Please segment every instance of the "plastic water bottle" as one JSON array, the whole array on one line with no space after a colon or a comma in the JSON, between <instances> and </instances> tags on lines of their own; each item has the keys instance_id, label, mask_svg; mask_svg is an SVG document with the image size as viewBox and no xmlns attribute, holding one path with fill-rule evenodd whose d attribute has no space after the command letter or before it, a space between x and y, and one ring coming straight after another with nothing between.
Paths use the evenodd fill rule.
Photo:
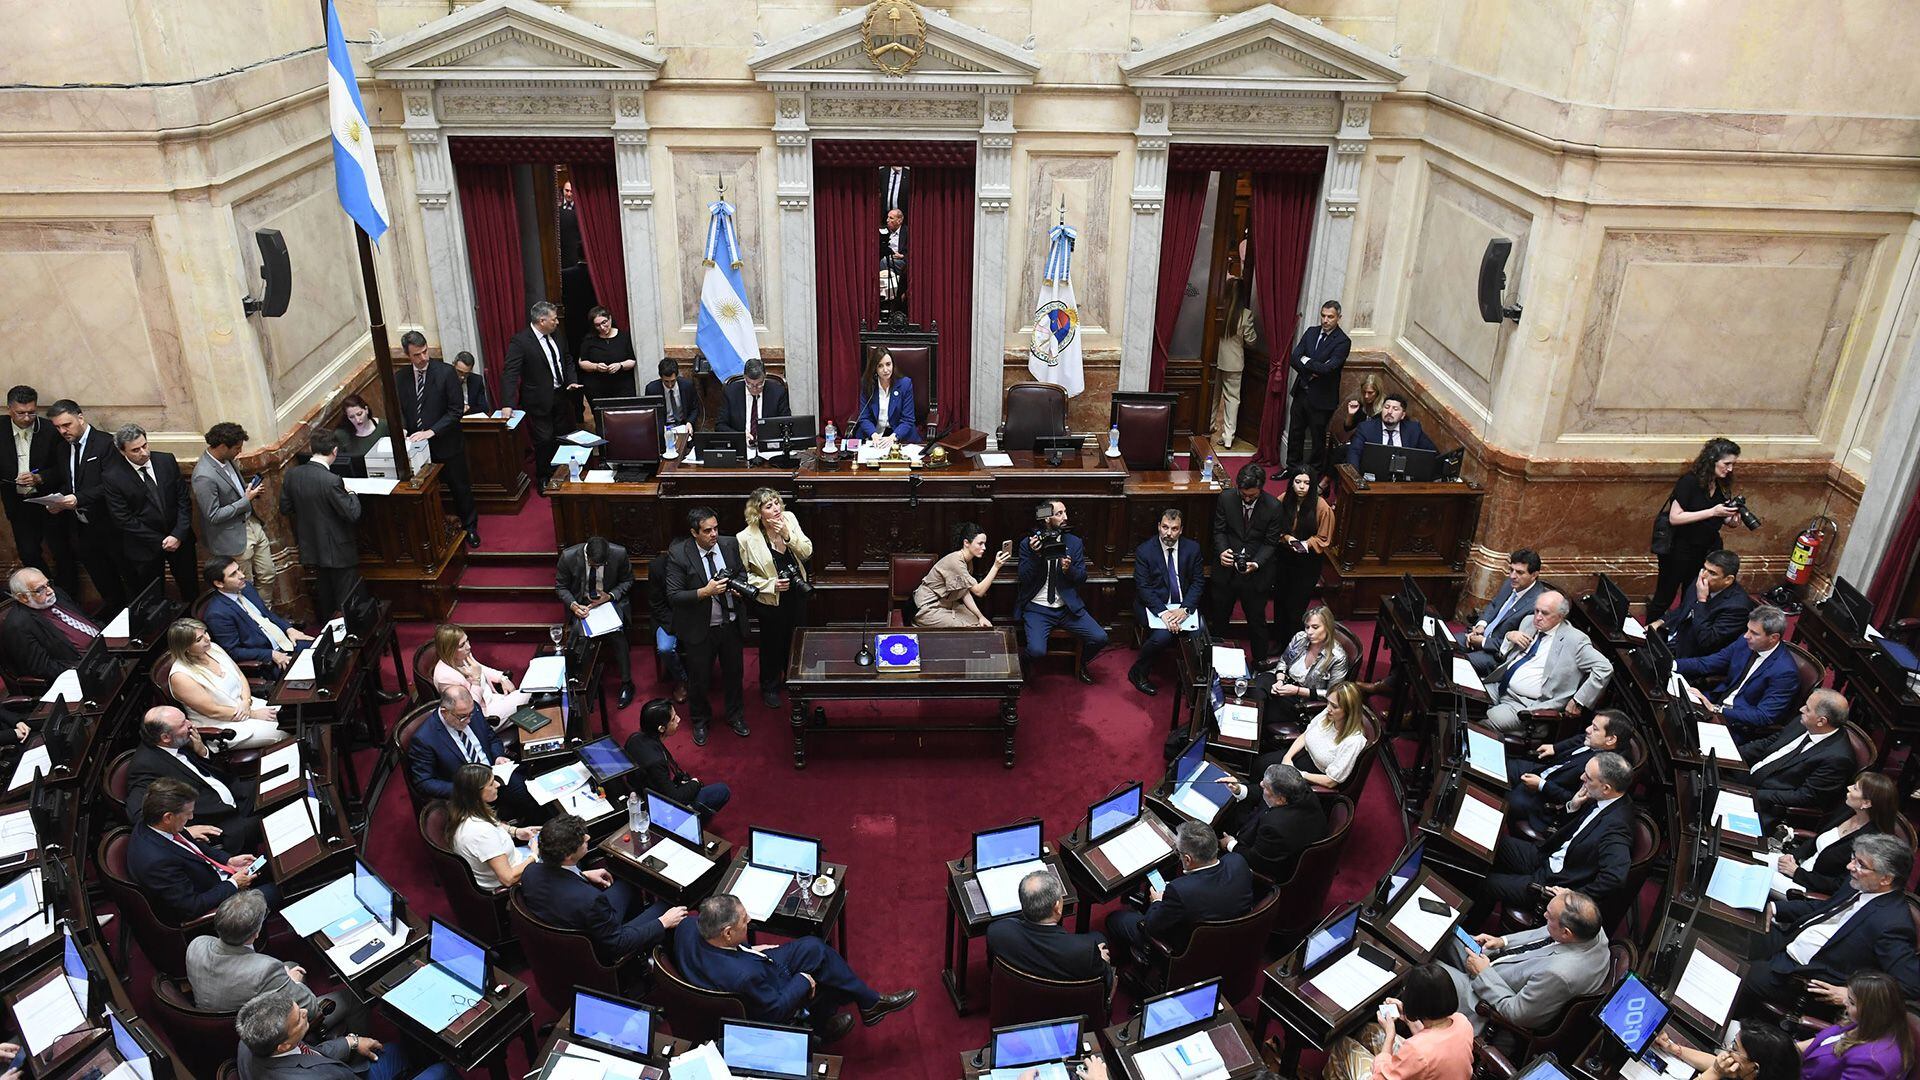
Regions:
<instances>
[{"instance_id":1,"label":"plastic water bottle","mask_svg":"<svg viewBox=\"0 0 1920 1080\"><path fill-rule=\"evenodd\" d=\"M1201 479L1203 484L1212 484L1214 473L1214 460L1211 454L1204 459L1201 472Z\"/></svg>"},{"instance_id":2,"label":"plastic water bottle","mask_svg":"<svg viewBox=\"0 0 1920 1080\"><path fill-rule=\"evenodd\" d=\"M650 826L650 817L644 797L637 793L629 797L627 807L630 832L637 841L644 839Z\"/></svg>"},{"instance_id":3,"label":"plastic water bottle","mask_svg":"<svg viewBox=\"0 0 1920 1080\"><path fill-rule=\"evenodd\" d=\"M576 483L580 482L582 477L582 468L581 463L577 460L570 460L568 463L568 469L569 481Z\"/></svg>"},{"instance_id":4,"label":"plastic water bottle","mask_svg":"<svg viewBox=\"0 0 1920 1080\"><path fill-rule=\"evenodd\" d=\"M837 452L838 429L835 423L830 420L824 425L824 450L828 453Z\"/></svg>"},{"instance_id":5,"label":"plastic water bottle","mask_svg":"<svg viewBox=\"0 0 1920 1080\"><path fill-rule=\"evenodd\" d=\"M1108 456L1120 456L1120 431L1116 422L1110 429L1109 436Z\"/></svg>"}]
</instances>

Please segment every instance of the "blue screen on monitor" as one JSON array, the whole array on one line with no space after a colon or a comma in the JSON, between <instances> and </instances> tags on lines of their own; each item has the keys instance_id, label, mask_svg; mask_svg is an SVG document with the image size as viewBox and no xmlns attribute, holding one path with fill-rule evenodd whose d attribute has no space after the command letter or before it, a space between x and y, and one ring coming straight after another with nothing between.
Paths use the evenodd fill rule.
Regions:
<instances>
[{"instance_id":1,"label":"blue screen on monitor","mask_svg":"<svg viewBox=\"0 0 1920 1080\"><path fill-rule=\"evenodd\" d=\"M609 737L588 743L580 747L580 757L596 778L604 779L631 770L633 765L613 739Z\"/></svg>"},{"instance_id":2,"label":"blue screen on monitor","mask_svg":"<svg viewBox=\"0 0 1920 1080\"><path fill-rule=\"evenodd\" d=\"M107 1015L112 1036L116 1050L122 1061L131 1063L145 1060L148 1056L145 1050L122 1023L117 1015L109 1011Z\"/></svg>"},{"instance_id":3,"label":"blue screen on monitor","mask_svg":"<svg viewBox=\"0 0 1920 1080\"><path fill-rule=\"evenodd\" d=\"M684 839L697 848L701 843L701 828L697 814L691 813L652 792L648 792L646 798L648 813L651 824Z\"/></svg>"},{"instance_id":4,"label":"blue screen on monitor","mask_svg":"<svg viewBox=\"0 0 1920 1080\"><path fill-rule=\"evenodd\" d=\"M646 1009L602 997L584 990L575 990L572 1029L577 1036L645 1055L650 1047L652 1014Z\"/></svg>"},{"instance_id":5,"label":"blue screen on monitor","mask_svg":"<svg viewBox=\"0 0 1920 1080\"><path fill-rule=\"evenodd\" d=\"M1600 1018L1607 1030L1633 1054L1638 1055L1663 1024L1668 1014L1668 1006L1633 973L1629 973L1612 996L1602 1008Z\"/></svg>"},{"instance_id":6,"label":"blue screen on monitor","mask_svg":"<svg viewBox=\"0 0 1920 1080\"><path fill-rule=\"evenodd\" d=\"M429 959L462 982L478 991L484 991L486 978L486 954L483 946L466 938L450 927L436 919L431 921L430 932Z\"/></svg>"},{"instance_id":7,"label":"blue screen on monitor","mask_svg":"<svg viewBox=\"0 0 1920 1080\"><path fill-rule=\"evenodd\" d=\"M1006 1068L1045 1062L1058 1062L1079 1053L1080 1025L1078 1019L1036 1024L995 1031L993 1035L992 1062L995 1068Z\"/></svg>"},{"instance_id":8,"label":"blue screen on monitor","mask_svg":"<svg viewBox=\"0 0 1920 1080\"><path fill-rule=\"evenodd\" d=\"M755 865L804 874L818 873L819 846L816 841L755 829L750 829L751 860Z\"/></svg>"},{"instance_id":9,"label":"blue screen on monitor","mask_svg":"<svg viewBox=\"0 0 1920 1080\"><path fill-rule=\"evenodd\" d=\"M1422 862L1424 845L1423 841L1415 844L1400 865L1391 872L1388 899L1389 904L1396 898L1409 882L1417 876Z\"/></svg>"},{"instance_id":10,"label":"blue screen on monitor","mask_svg":"<svg viewBox=\"0 0 1920 1080\"><path fill-rule=\"evenodd\" d=\"M393 892L363 862L355 861L353 892L355 897L380 925L393 929Z\"/></svg>"},{"instance_id":11,"label":"blue screen on monitor","mask_svg":"<svg viewBox=\"0 0 1920 1080\"><path fill-rule=\"evenodd\" d=\"M1129 824L1139 817L1141 806L1141 786L1134 783L1117 795L1094 805L1090 811L1090 841L1096 841Z\"/></svg>"},{"instance_id":12,"label":"blue screen on monitor","mask_svg":"<svg viewBox=\"0 0 1920 1080\"><path fill-rule=\"evenodd\" d=\"M1220 984L1218 980L1211 980L1206 983L1147 1003L1144 1010L1141 1035L1142 1040L1153 1039L1164 1033L1211 1018L1216 1010Z\"/></svg>"},{"instance_id":13,"label":"blue screen on monitor","mask_svg":"<svg viewBox=\"0 0 1920 1080\"><path fill-rule=\"evenodd\" d=\"M1039 821L978 834L975 838L975 863L976 871L1030 861L1040 857L1042 825Z\"/></svg>"},{"instance_id":14,"label":"blue screen on monitor","mask_svg":"<svg viewBox=\"0 0 1920 1080\"><path fill-rule=\"evenodd\" d=\"M1195 738L1177 759L1174 771L1175 782L1188 782L1194 779L1196 773L1204 767L1204 757L1206 749L1205 739Z\"/></svg>"},{"instance_id":15,"label":"blue screen on monitor","mask_svg":"<svg viewBox=\"0 0 1920 1080\"><path fill-rule=\"evenodd\" d=\"M1350 941L1354 937L1359 909L1355 909L1332 924L1314 933L1306 942L1304 962L1307 968L1312 969L1324 958Z\"/></svg>"},{"instance_id":16,"label":"blue screen on monitor","mask_svg":"<svg viewBox=\"0 0 1920 1080\"><path fill-rule=\"evenodd\" d=\"M72 934L63 930L63 961L64 971L67 976L80 981L83 985L89 982L89 972L78 950Z\"/></svg>"},{"instance_id":17,"label":"blue screen on monitor","mask_svg":"<svg viewBox=\"0 0 1920 1080\"><path fill-rule=\"evenodd\" d=\"M1520 1076L1517 1080L1569 1080L1567 1074L1560 1070L1552 1060L1542 1060Z\"/></svg>"},{"instance_id":18,"label":"blue screen on monitor","mask_svg":"<svg viewBox=\"0 0 1920 1080\"><path fill-rule=\"evenodd\" d=\"M762 1075L787 1078L802 1078L807 1075L809 1062L809 1033L803 1030L796 1031L769 1028L723 1021L721 1044L723 1059L730 1070L743 1070Z\"/></svg>"}]
</instances>

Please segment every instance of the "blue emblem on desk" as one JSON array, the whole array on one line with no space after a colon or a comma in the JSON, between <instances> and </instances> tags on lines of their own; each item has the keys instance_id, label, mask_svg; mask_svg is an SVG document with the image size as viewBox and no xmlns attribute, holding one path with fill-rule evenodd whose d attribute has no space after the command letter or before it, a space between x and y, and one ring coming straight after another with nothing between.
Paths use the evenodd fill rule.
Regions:
<instances>
[{"instance_id":1,"label":"blue emblem on desk","mask_svg":"<svg viewBox=\"0 0 1920 1080\"><path fill-rule=\"evenodd\" d=\"M908 671L917 670L920 652L916 635L908 633L890 633L876 635L875 645L876 659L876 668L881 671Z\"/></svg>"}]
</instances>

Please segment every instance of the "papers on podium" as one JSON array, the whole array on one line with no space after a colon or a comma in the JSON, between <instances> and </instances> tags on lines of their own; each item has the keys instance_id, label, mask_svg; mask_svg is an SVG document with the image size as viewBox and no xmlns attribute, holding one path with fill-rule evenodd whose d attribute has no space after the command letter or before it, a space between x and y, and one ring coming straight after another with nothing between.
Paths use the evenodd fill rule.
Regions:
<instances>
[{"instance_id":1,"label":"papers on podium","mask_svg":"<svg viewBox=\"0 0 1920 1080\"><path fill-rule=\"evenodd\" d=\"M1195 782L1185 782L1178 784L1168 798L1169 803L1185 815L1203 823L1211 823L1222 807L1202 794L1201 785L1220 786L1224 792L1224 786L1214 785L1212 780L1203 777Z\"/></svg>"},{"instance_id":2,"label":"papers on podium","mask_svg":"<svg viewBox=\"0 0 1920 1080\"><path fill-rule=\"evenodd\" d=\"M1697 741L1702 754L1709 754L1722 761L1737 764L1745 764L1727 726L1720 724L1696 720Z\"/></svg>"},{"instance_id":3,"label":"papers on podium","mask_svg":"<svg viewBox=\"0 0 1920 1080\"><path fill-rule=\"evenodd\" d=\"M591 483L610 484L616 481L615 473L609 469L586 470L582 478L584 483Z\"/></svg>"},{"instance_id":4,"label":"papers on podium","mask_svg":"<svg viewBox=\"0 0 1920 1080\"><path fill-rule=\"evenodd\" d=\"M1245 653L1237 647L1217 645L1211 646L1211 662L1217 676L1223 679L1234 679L1248 675L1248 667Z\"/></svg>"},{"instance_id":5,"label":"papers on podium","mask_svg":"<svg viewBox=\"0 0 1920 1080\"><path fill-rule=\"evenodd\" d=\"M315 649L309 648L297 652L283 677L284 681L291 683L296 682L310 683L316 680L316 668Z\"/></svg>"},{"instance_id":6,"label":"papers on podium","mask_svg":"<svg viewBox=\"0 0 1920 1080\"><path fill-rule=\"evenodd\" d=\"M556 1050L549 1059L550 1064L540 1072L540 1080L637 1080L648 1073L642 1063L610 1054L569 1041L562 1050Z\"/></svg>"},{"instance_id":7,"label":"papers on podium","mask_svg":"<svg viewBox=\"0 0 1920 1080\"><path fill-rule=\"evenodd\" d=\"M1162 859L1171 852L1171 848L1146 820L1142 819L1100 844L1096 850L1104 854L1121 876L1127 876Z\"/></svg>"},{"instance_id":8,"label":"papers on podium","mask_svg":"<svg viewBox=\"0 0 1920 1080\"><path fill-rule=\"evenodd\" d=\"M326 883L309 895L285 905L280 913L296 933L304 937L315 933L339 920L344 916L363 910L353 891L353 875L349 873Z\"/></svg>"},{"instance_id":9,"label":"papers on podium","mask_svg":"<svg viewBox=\"0 0 1920 1080\"><path fill-rule=\"evenodd\" d=\"M358 478L354 477L344 477L342 483L347 490L357 495L385 496L390 494L397 488L399 481L393 478L373 477Z\"/></svg>"},{"instance_id":10,"label":"papers on podium","mask_svg":"<svg viewBox=\"0 0 1920 1080\"><path fill-rule=\"evenodd\" d=\"M1019 908L1018 884L1027 874L1046 869L1046 864L1041 860L1036 859L1024 862L992 868L978 873L976 877L988 906L989 915L997 916L1009 913Z\"/></svg>"},{"instance_id":11,"label":"papers on podium","mask_svg":"<svg viewBox=\"0 0 1920 1080\"><path fill-rule=\"evenodd\" d=\"M1739 977L1735 971L1724 966L1706 952L1696 949L1686 959L1673 995L1675 1003L1683 1003L1718 1026L1725 1025L1739 986Z\"/></svg>"},{"instance_id":12,"label":"papers on podium","mask_svg":"<svg viewBox=\"0 0 1920 1080\"><path fill-rule=\"evenodd\" d=\"M1622 629L1626 635L1636 639L1643 640L1647 638L1646 628L1634 617L1630 615L1625 617Z\"/></svg>"},{"instance_id":13,"label":"papers on podium","mask_svg":"<svg viewBox=\"0 0 1920 1080\"><path fill-rule=\"evenodd\" d=\"M565 657L547 654L535 656L531 659L518 687L526 693L557 692L564 688L566 673Z\"/></svg>"},{"instance_id":14,"label":"papers on podium","mask_svg":"<svg viewBox=\"0 0 1920 1080\"><path fill-rule=\"evenodd\" d=\"M267 753L259 759L260 771L256 787L257 791L270 791L298 775L301 768L300 745L297 741L289 743Z\"/></svg>"},{"instance_id":15,"label":"papers on podium","mask_svg":"<svg viewBox=\"0 0 1920 1080\"><path fill-rule=\"evenodd\" d=\"M1313 986L1335 1003L1343 1011L1352 1010L1368 1000L1391 981L1394 972L1382 968L1370 960L1357 948L1351 948L1347 954L1314 977L1307 985Z\"/></svg>"},{"instance_id":16,"label":"papers on podium","mask_svg":"<svg viewBox=\"0 0 1920 1080\"><path fill-rule=\"evenodd\" d=\"M66 978L54 978L19 999L14 1008L14 1015L24 1040L34 1055L41 1055L62 1037L85 1025L86 1020L81 1003L76 1000L72 987Z\"/></svg>"},{"instance_id":17,"label":"papers on podium","mask_svg":"<svg viewBox=\"0 0 1920 1080\"><path fill-rule=\"evenodd\" d=\"M84 700L84 693L80 683L77 670L69 667L56 678L40 700L45 703L61 700L71 703L77 703Z\"/></svg>"},{"instance_id":18,"label":"papers on podium","mask_svg":"<svg viewBox=\"0 0 1920 1080\"><path fill-rule=\"evenodd\" d=\"M593 638L622 630L622 625L618 605L608 602L591 608L582 622L583 628L588 637Z\"/></svg>"},{"instance_id":19,"label":"papers on podium","mask_svg":"<svg viewBox=\"0 0 1920 1080\"><path fill-rule=\"evenodd\" d=\"M326 957L345 975L351 976L366 969L405 945L407 933L405 926L399 935L391 933L386 927L374 922L361 932L350 935L345 940L326 949ZM381 942L379 948L365 955L356 962L353 957L360 954L360 950L375 941Z\"/></svg>"},{"instance_id":20,"label":"papers on podium","mask_svg":"<svg viewBox=\"0 0 1920 1080\"><path fill-rule=\"evenodd\" d=\"M579 465L584 466L591 456L591 449L575 445L560 445L556 449L550 463L554 465Z\"/></svg>"},{"instance_id":21,"label":"papers on podium","mask_svg":"<svg viewBox=\"0 0 1920 1080\"><path fill-rule=\"evenodd\" d=\"M656 859L662 864L656 872L682 888L689 887L712 867L712 861L675 840L662 838L658 840L644 852L644 856Z\"/></svg>"},{"instance_id":22,"label":"papers on podium","mask_svg":"<svg viewBox=\"0 0 1920 1080\"><path fill-rule=\"evenodd\" d=\"M1505 749L1501 741L1470 727L1462 727L1466 735L1467 759L1469 767L1474 771L1503 785L1509 782L1506 769Z\"/></svg>"},{"instance_id":23,"label":"papers on podium","mask_svg":"<svg viewBox=\"0 0 1920 1080\"><path fill-rule=\"evenodd\" d=\"M669 1080L733 1080L733 1076L714 1042L708 1042L673 1058L669 1066Z\"/></svg>"},{"instance_id":24,"label":"papers on podium","mask_svg":"<svg viewBox=\"0 0 1920 1080\"><path fill-rule=\"evenodd\" d=\"M53 934L55 926L43 896L41 870L37 865L0 889L0 928L0 952L7 952L23 944L38 942Z\"/></svg>"},{"instance_id":25,"label":"papers on podium","mask_svg":"<svg viewBox=\"0 0 1920 1080\"><path fill-rule=\"evenodd\" d=\"M1503 820L1504 813L1463 792L1456 814L1453 827L1461 836L1486 849L1492 850L1495 846Z\"/></svg>"},{"instance_id":26,"label":"papers on podium","mask_svg":"<svg viewBox=\"0 0 1920 1080\"><path fill-rule=\"evenodd\" d=\"M37 849L39 842L31 814L26 809L0 816L0 859ZM4 911L0 911L0 924L5 921Z\"/></svg>"},{"instance_id":27,"label":"papers on podium","mask_svg":"<svg viewBox=\"0 0 1920 1080\"><path fill-rule=\"evenodd\" d=\"M316 836L314 824L319 812L311 800L303 796L268 814L262 820L268 851L276 857L284 856L297 845Z\"/></svg>"},{"instance_id":28,"label":"papers on podium","mask_svg":"<svg viewBox=\"0 0 1920 1080\"><path fill-rule=\"evenodd\" d=\"M19 758L8 788L9 791L16 790L30 784L34 778L50 771L51 765L49 748L42 743L24 751Z\"/></svg>"},{"instance_id":29,"label":"papers on podium","mask_svg":"<svg viewBox=\"0 0 1920 1080\"><path fill-rule=\"evenodd\" d=\"M575 762L562 768L527 780L526 784L529 794L541 805L550 804L563 797L588 786L591 777L584 763Z\"/></svg>"},{"instance_id":30,"label":"papers on podium","mask_svg":"<svg viewBox=\"0 0 1920 1080\"><path fill-rule=\"evenodd\" d=\"M433 1031L442 1031L455 1019L478 1003L479 993L436 965L428 964L414 971L406 980L384 993L382 1000Z\"/></svg>"},{"instance_id":31,"label":"papers on podium","mask_svg":"<svg viewBox=\"0 0 1920 1080\"><path fill-rule=\"evenodd\" d=\"M1234 703L1226 703L1217 710L1217 724L1220 736L1248 741L1258 741L1259 712L1253 707Z\"/></svg>"},{"instance_id":32,"label":"papers on podium","mask_svg":"<svg viewBox=\"0 0 1920 1080\"><path fill-rule=\"evenodd\" d=\"M1011 467L1013 463L1010 455L1006 453L980 453L977 457L979 465L984 468L1002 468Z\"/></svg>"},{"instance_id":33,"label":"papers on podium","mask_svg":"<svg viewBox=\"0 0 1920 1080\"><path fill-rule=\"evenodd\" d=\"M732 887L733 893L743 904L752 920L764 921L773 914L794 879L791 873L777 871L747 863Z\"/></svg>"},{"instance_id":34,"label":"papers on podium","mask_svg":"<svg viewBox=\"0 0 1920 1080\"><path fill-rule=\"evenodd\" d=\"M1751 796L1738 792L1722 790L1717 793L1713 811L1713 820L1722 830L1757 839L1762 833L1757 812Z\"/></svg>"},{"instance_id":35,"label":"papers on podium","mask_svg":"<svg viewBox=\"0 0 1920 1080\"><path fill-rule=\"evenodd\" d=\"M1445 904L1445 900L1423 884L1414 894L1403 902L1389 923L1399 930L1423 950L1432 950L1453 928L1462 913L1449 906L1449 913L1445 915L1431 914L1420 907L1421 900Z\"/></svg>"},{"instance_id":36,"label":"papers on podium","mask_svg":"<svg viewBox=\"0 0 1920 1080\"><path fill-rule=\"evenodd\" d=\"M1062 1062L1045 1062L1032 1066L996 1067L983 1074L982 1080L1018 1080L1031 1074L1037 1080L1073 1080Z\"/></svg>"},{"instance_id":37,"label":"papers on podium","mask_svg":"<svg viewBox=\"0 0 1920 1080\"><path fill-rule=\"evenodd\" d=\"M1768 899L1773 872L1767 865L1749 863L1721 856L1713 869L1706 892L1708 897L1730 907L1758 912L1762 910Z\"/></svg>"},{"instance_id":38,"label":"papers on podium","mask_svg":"<svg viewBox=\"0 0 1920 1080\"><path fill-rule=\"evenodd\" d=\"M1454 685L1484 690L1484 685L1479 674L1466 657L1457 655L1451 657L1450 676Z\"/></svg>"},{"instance_id":39,"label":"papers on podium","mask_svg":"<svg viewBox=\"0 0 1920 1080\"><path fill-rule=\"evenodd\" d=\"M592 432L584 430L577 430L563 437L565 441L579 447L591 448L606 444L607 440Z\"/></svg>"},{"instance_id":40,"label":"papers on podium","mask_svg":"<svg viewBox=\"0 0 1920 1080\"><path fill-rule=\"evenodd\" d=\"M101 632L101 636L109 638L127 638L131 637L130 608L122 608L106 626Z\"/></svg>"},{"instance_id":41,"label":"papers on podium","mask_svg":"<svg viewBox=\"0 0 1920 1080\"><path fill-rule=\"evenodd\" d=\"M1143 1050L1135 1054L1134 1063L1143 1080L1213 1080L1229 1076L1230 1072L1208 1033L1201 1031L1189 1035L1170 1045Z\"/></svg>"}]
</instances>

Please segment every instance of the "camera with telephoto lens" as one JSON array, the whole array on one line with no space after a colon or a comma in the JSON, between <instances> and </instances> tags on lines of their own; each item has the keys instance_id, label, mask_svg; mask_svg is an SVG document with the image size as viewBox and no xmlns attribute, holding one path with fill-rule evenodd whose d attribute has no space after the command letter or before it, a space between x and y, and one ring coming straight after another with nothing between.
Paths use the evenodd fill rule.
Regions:
<instances>
[{"instance_id":1,"label":"camera with telephoto lens","mask_svg":"<svg viewBox=\"0 0 1920 1080\"><path fill-rule=\"evenodd\" d=\"M721 583L727 591L737 598L744 601L750 601L756 598L758 592L742 577L738 576L731 570L723 570L712 579Z\"/></svg>"},{"instance_id":2,"label":"camera with telephoto lens","mask_svg":"<svg viewBox=\"0 0 1920 1080\"><path fill-rule=\"evenodd\" d=\"M1750 531L1757 531L1761 526L1761 520L1748 508L1745 496L1736 495L1727 499L1725 504L1735 508L1741 524Z\"/></svg>"},{"instance_id":3,"label":"camera with telephoto lens","mask_svg":"<svg viewBox=\"0 0 1920 1080\"><path fill-rule=\"evenodd\" d=\"M1066 557L1065 530L1042 525L1034 534L1040 543L1036 553L1041 557L1047 559Z\"/></svg>"},{"instance_id":4,"label":"camera with telephoto lens","mask_svg":"<svg viewBox=\"0 0 1920 1080\"><path fill-rule=\"evenodd\" d=\"M814 590L814 586L805 577L792 574L782 569L777 577L788 582L790 591L802 597L809 596Z\"/></svg>"}]
</instances>

